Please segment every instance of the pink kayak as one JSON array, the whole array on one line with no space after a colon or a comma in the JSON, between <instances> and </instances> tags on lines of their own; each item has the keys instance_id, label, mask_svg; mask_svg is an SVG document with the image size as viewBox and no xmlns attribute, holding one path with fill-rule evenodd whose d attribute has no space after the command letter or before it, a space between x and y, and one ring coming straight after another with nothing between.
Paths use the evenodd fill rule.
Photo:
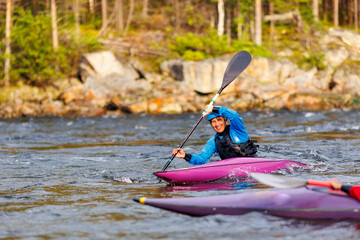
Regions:
<instances>
[{"instance_id":1,"label":"pink kayak","mask_svg":"<svg viewBox=\"0 0 360 240\"><path fill-rule=\"evenodd\" d=\"M270 173L282 169L290 169L307 166L304 164L299 162L281 159L246 158L231 158L210 163L198 166L197 166L169 171L163 171L155 172L154 175L172 184L184 184L206 182L222 179L227 179L244 178L249 177L251 172Z\"/></svg>"}]
</instances>

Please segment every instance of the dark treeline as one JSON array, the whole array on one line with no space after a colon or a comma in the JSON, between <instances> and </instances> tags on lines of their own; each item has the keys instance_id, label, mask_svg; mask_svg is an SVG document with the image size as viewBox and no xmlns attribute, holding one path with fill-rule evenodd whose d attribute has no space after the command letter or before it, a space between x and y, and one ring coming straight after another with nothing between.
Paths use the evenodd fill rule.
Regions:
<instances>
[{"instance_id":1,"label":"dark treeline","mask_svg":"<svg viewBox=\"0 0 360 240\"><path fill-rule=\"evenodd\" d=\"M135 54L131 49L137 49L137 53L159 59L177 57L181 56L185 59L200 59L250 47L255 55L266 55L280 45L291 45L301 51L311 49L312 33L331 27L344 27L358 31L359 21L359 8L360 0L297 0L293 1L271 0L110 0L0 0L0 13L1 17L0 28L0 84L6 86L12 85L19 81L34 85L49 85L53 79L75 75L77 62L80 55L87 52L109 47L113 48L124 54ZM156 41L147 35L140 35L148 32L161 32L161 40ZM134 36L143 36L138 42Z\"/></svg>"}]
</instances>

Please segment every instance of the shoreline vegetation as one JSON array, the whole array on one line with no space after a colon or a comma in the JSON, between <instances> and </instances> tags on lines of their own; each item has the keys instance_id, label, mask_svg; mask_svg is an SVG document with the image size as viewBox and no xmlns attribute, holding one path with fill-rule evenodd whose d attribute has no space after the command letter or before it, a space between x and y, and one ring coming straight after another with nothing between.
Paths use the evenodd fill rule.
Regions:
<instances>
[{"instance_id":1,"label":"shoreline vegetation","mask_svg":"<svg viewBox=\"0 0 360 240\"><path fill-rule=\"evenodd\" d=\"M158 1L127 1L109 0L95 1L75 1L71 4L63 1L7 1L6 9L0 9L0 15L6 20L0 23L0 86L0 118L56 116L75 117L128 114L173 114L201 112L204 105L208 104L219 86L229 58L238 51L247 50L253 57L252 63L219 98L216 104L226 106L239 111L316 111L338 109L352 110L360 108L360 58L359 11L357 1L342 3L338 9L329 1L306 0L296 3L288 3L284 1L228 1L206 2L197 0L168 2Z\"/></svg>"}]
</instances>

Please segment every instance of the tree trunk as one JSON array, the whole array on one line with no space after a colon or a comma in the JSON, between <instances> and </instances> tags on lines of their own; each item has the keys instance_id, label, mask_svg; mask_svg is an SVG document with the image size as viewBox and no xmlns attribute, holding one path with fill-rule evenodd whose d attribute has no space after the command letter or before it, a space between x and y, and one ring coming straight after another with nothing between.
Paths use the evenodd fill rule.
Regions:
<instances>
[{"instance_id":1,"label":"tree trunk","mask_svg":"<svg viewBox=\"0 0 360 240\"><path fill-rule=\"evenodd\" d=\"M134 0L130 0L130 4L128 17L127 19L126 26L124 32L124 37L127 33L132 19L134 8Z\"/></svg>"},{"instance_id":2,"label":"tree trunk","mask_svg":"<svg viewBox=\"0 0 360 240\"><path fill-rule=\"evenodd\" d=\"M262 45L262 27L261 4L261 0L256 0L255 3L255 43L259 45Z\"/></svg>"},{"instance_id":3,"label":"tree trunk","mask_svg":"<svg viewBox=\"0 0 360 240\"><path fill-rule=\"evenodd\" d=\"M339 25L339 0L333 0L333 21L334 27L338 27Z\"/></svg>"},{"instance_id":4,"label":"tree trunk","mask_svg":"<svg viewBox=\"0 0 360 240\"><path fill-rule=\"evenodd\" d=\"M148 6L149 0L143 0L143 7L142 12L142 16L145 20L148 16Z\"/></svg>"},{"instance_id":5,"label":"tree trunk","mask_svg":"<svg viewBox=\"0 0 360 240\"><path fill-rule=\"evenodd\" d=\"M323 0L322 1L322 19L323 21L327 21L328 19L328 5L327 1Z\"/></svg>"},{"instance_id":6,"label":"tree trunk","mask_svg":"<svg viewBox=\"0 0 360 240\"><path fill-rule=\"evenodd\" d=\"M33 15L37 15L38 5L37 0L33 0L32 2L33 4L32 5L32 9Z\"/></svg>"},{"instance_id":7,"label":"tree trunk","mask_svg":"<svg viewBox=\"0 0 360 240\"><path fill-rule=\"evenodd\" d=\"M224 5L224 1L222 0L218 0L218 27L217 31L219 36L223 36L224 32L224 24L225 18Z\"/></svg>"},{"instance_id":8,"label":"tree trunk","mask_svg":"<svg viewBox=\"0 0 360 240\"><path fill-rule=\"evenodd\" d=\"M355 26L355 30L358 31L359 20L358 19L359 13L359 9L358 0L354 0L354 18Z\"/></svg>"},{"instance_id":9,"label":"tree trunk","mask_svg":"<svg viewBox=\"0 0 360 240\"><path fill-rule=\"evenodd\" d=\"M231 40L231 13L230 4L228 4L228 7L226 9L226 30L228 45L230 46L232 38Z\"/></svg>"},{"instance_id":10,"label":"tree trunk","mask_svg":"<svg viewBox=\"0 0 360 240\"><path fill-rule=\"evenodd\" d=\"M103 0L101 1L102 11L102 29L104 32L107 26L107 0Z\"/></svg>"},{"instance_id":11,"label":"tree trunk","mask_svg":"<svg viewBox=\"0 0 360 240\"><path fill-rule=\"evenodd\" d=\"M51 0L51 12L52 30L52 39L53 47L54 51L57 51L59 45L58 40L57 20L56 11L56 4L55 0Z\"/></svg>"},{"instance_id":12,"label":"tree trunk","mask_svg":"<svg viewBox=\"0 0 360 240\"><path fill-rule=\"evenodd\" d=\"M180 5L179 0L174 0L175 17L175 30L178 30L180 27Z\"/></svg>"},{"instance_id":13,"label":"tree trunk","mask_svg":"<svg viewBox=\"0 0 360 240\"><path fill-rule=\"evenodd\" d=\"M270 20L270 40L273 40L274 38L274 28L275 22L274 20ZM270 2L269 5L269 14L271 17L274 13L274 2Z\"/></svg>"},{"instance_id":14,"label":"tree trunk","mask_svg":"<svg viewBox=\"0 0 360 240\"><path fill-rule=\"evenodd\" d=\"M124 29L123 12L123 0L116 0L115 4L116 14L116 28L118 32L122 32Z\"/></svg>"},{"instance_id":15,"label":"tree trunk","mask_svg":"<svg viewBox=\"0 0 360 240\"><path fill-rule=\"evenodd\" d=\"M314 21L317 22L319 21L319 4L318 0L312 0L312 5L313 11Z\"/></svg>"},{"instance_id":16,"label":"tree trunk","mask_svg":"<svg viewBox=\"0 0 360 240\"><path fill-rule=\"evenodd\" d=\"M215 29L216 23L216 7L213 7L216 5L211 4L210 9L211 10L209 10L211 14L210 15L210 27L213 29Z\"/></svg>"},{"instance_id":17,"label":"tree trunk","mask_svg":"<svg viewBox=\"0 0 360 240\"><path fill-rule=\"evenodd\" d=\"M4 84L5 86L9 86L10 82L10 73L11 61L10 63L11 55L11 25L12 19L11 21L12 5L12 0L7 0L6 3L6 12L5 41L5 54L6 56L4 66Z\"/></svg>"},{"instance_id":18,"label":"tree trunk","mask_svg":"<svg viewBox=\"0 0 360 240\"><path fill-rule=\"evenodd\" d=\"M74 4L74 8L75 22L75 32L77 39L80 35L79 20L79 10L80 12L79 5L79 0L75 0Z\"/></svg>"},{"instance_id":19,"label":"tree trunk","mask_svg":"<svg viewBox=\"0 0 360 240\"><path fill-rule=\"evenodd\" d=\"M93 15L95 14L95 7L94 0L89 0L89 6L90 14Z\"/></svg>"},{"instance_id":20,"label":"tree trunk","mask_svg":"<svg viewBox=\"0 0 360 240\"><path fill-rule=\"evenodd\" d=\"M68 10L68 0L64 0L64 9L65 7L64 15L64 19L65 25L68 25L69 16L68 12L67 8ZM71 0L73 3L72 9L73 7L74 9L74 2L75 1Z\"/></svg>"},{"instance_id":21,"label":"tree trunk","mask_svg":"<svg viewBox=\"0 0 360 240\"><path fill-rule=\"evenodd\" d=\"M241 10L241 0L238 0L237 3L237 20L238 18L237 27L237 39L241 39L242 37L242 14L240 8Z\"/></svg>"},{"instance_id":22,"label":"tree trunk","mask_svg":"<svg viewBox=\"0 0 360 240\"><path fill-rule=\"evenodd\" d=\"M253 20L250 20L250 27L249 25L250 30L249 28L251 40L255 42L255 29L254 31L255 25Z\"/></svg>"}]
</instances>

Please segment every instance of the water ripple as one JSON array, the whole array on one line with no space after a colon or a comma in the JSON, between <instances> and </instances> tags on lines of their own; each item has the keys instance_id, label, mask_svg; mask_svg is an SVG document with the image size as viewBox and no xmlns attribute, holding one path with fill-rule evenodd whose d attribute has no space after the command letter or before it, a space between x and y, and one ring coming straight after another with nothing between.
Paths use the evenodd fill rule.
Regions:
<instances>
[{"instance_id":1,"label":"water ripple","mask_svg":"<svg viewBox=\"0 0 360 240\"><path fill-rule=\"evenodd\" d=\"M241 239L303 239L305 231L306 238L323 239L356 239L360 237L357 223L346 221L336 222L287 219L255 213L247 214L243 216L224 216L220 215L201 218L193 218L133 203L132 197L144 196L156 198L206 196L248 191L259 191L267 186L255 186L248 180L231 183L217 182L210 185L184 186L169 186L157 179L152 173L162 168L171 155L171 150L179 145L199 116L195 114L182 114L180 115L141 115L109 116L90 118L31 118L0 120L0 190L0 238L5 239L188 239ZM360 111L327 111L322 112L245 112L240 114L246 124L249 135L260 143L259 157L295 160L309 165L304 168L281 170L278 174L305 179L325 180L336 178L347 184L360 184ZM207 121L202 121L184 146L185 151L195 153L201 150L203 145L214 133ZM175 159L168 169L189 167L188 163L182 159ZM212 160L219 159L215 155Z\"/></svg>"}]
</instances>

